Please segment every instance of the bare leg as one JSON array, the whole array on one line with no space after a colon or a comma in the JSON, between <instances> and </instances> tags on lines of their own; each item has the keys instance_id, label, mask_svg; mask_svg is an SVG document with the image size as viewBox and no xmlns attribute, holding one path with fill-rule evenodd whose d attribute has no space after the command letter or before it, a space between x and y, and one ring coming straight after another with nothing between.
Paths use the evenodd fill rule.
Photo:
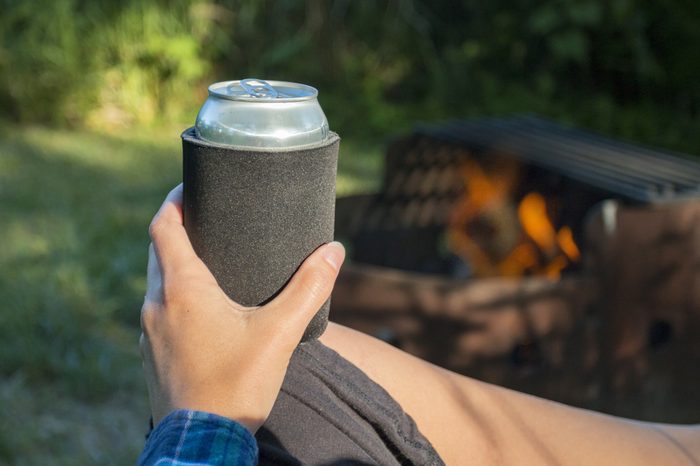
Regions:
<instances>
[{"instance_id":1,"label":"bare leg","mask_svg":"<svg viewBox=\"0 0 700 466\"><path fill-rule=\"evenodd\" d=\"M447 464L494 464L543 465L547 464L616 465L700 465L700 426L675 426L638 422L574 408L488 384L453 373L423 361L365 334L331 323L321 341L360 368L371 378L391 394L414 419L422 433L428 438Z\"/></svg>"}]
</instances>

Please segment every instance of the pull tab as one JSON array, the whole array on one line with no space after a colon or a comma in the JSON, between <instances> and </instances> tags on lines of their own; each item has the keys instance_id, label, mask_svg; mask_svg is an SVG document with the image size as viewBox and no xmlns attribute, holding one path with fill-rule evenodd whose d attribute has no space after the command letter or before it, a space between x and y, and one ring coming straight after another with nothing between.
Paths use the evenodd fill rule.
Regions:
<instances>
[{"instance_id":1,"label":"pull tab","mask_svg":"<svg viewBox=\"0 0 700 466\"><path fill-rule=\"evenodd\" d=\"M272 87L269 83L260 79L248 78L246 79L240 80L239 84L243 89L246 92L252 97L259 98L278 98L278 91Z\"/></svg>"}]
</instances>

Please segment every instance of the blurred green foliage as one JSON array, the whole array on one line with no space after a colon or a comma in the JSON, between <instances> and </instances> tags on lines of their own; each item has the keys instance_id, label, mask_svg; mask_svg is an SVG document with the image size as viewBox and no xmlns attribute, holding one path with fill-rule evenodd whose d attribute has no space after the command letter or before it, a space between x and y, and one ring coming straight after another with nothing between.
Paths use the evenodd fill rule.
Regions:
<instances>
[{"instance_id":1,"label":"blurred green foliage","mask_svg":"<svg viewBox=\"0 0 700 466\"><path fill-rule=\"evenodd\" d=\"M412 121L518 112L534 112L615 135L700 153L698 110L700 106L700 55L694 52L700 44L700 3L686 0L645 1L641 0L528 0L456 1L398 0L352 2L348 0L125 0L120 2L101 0L4 0L0 29L0 112L16 121L119 128L169 121L191 121L210 81L250 76L296 80L317 86L333 127L345 135L378 136L407 127Z\"/></svg>"},{"instance_id":2,"label":"blurred green foliage","mask_svg":"<svg viewBox=\"0 0 700 466\"><path fill-rule=\"evenodd\" d=\"M195 33L197 21L190 13L190 2L180 1L172 4L138 1L117 2L66 0L31 0L22 2L8 2L4 7L0 22L2 45L0 52L0 98L5 115L22 122L122 127L171 118L196 105L199 96L192 92L205 77L210 65L207 57L201 53L201 41Z\"/></svg>"}]
</instances>

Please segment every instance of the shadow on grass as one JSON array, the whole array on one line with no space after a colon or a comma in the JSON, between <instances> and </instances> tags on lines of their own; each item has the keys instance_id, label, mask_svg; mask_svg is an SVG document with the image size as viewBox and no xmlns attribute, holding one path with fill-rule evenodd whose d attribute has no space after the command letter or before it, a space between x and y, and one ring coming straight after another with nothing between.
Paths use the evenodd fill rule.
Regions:
<instances>
[{"instance_id":1,"label":"shadow on grass","mask_svg":"<svg viewBox=\"0 0 700 466\"><path fill-rule=\"evenodd\" d=\"M148 416L137 346L139 311L144 292L148 224L166 192L181 178L178 144L84 133L30 128L5 128L0 133L0 302L0 338L3 348L0 352L0 426L0 464L122 464L133 461L141 446Z\"/></svg>"},{"instance_id":2,"label":"shadow on grass","mask_svg":"<svg viewBox=\"0 0 700 466\"><path fill-rule=\"evenodd\" d=\"M0 298L5 304L0 314L0 335L4 348L0 356L0 371L5 376L19 371L34 381L56 381L83 398L98 398L113 391L126 367L135 363L138 314L144 290L148 222L165 194L179 179L179 155L174 147L87 133L72 133L35 129L20 129L11 133L5 132L0 148L0 203L3 207L0 234L4 242L0 255Z\"/></svg>"}]
</instances>

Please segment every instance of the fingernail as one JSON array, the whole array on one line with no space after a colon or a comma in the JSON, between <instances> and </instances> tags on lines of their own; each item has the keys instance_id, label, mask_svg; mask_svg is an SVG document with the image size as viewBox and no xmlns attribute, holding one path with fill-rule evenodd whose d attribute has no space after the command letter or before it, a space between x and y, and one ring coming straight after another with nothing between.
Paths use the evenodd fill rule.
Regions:
<instances>
[{"instance_id":1,"label":"fingernail","mask_svg":"<svg viewBox=\"0 0 700 466\"><path fill-rule=\"evenodd\" d=\"M339 269L343 261L345 252L343 245L340 242L334 241L325 245L323 252L323 258L332 266L336 269Z\"/></svg>"}]
</instances>

